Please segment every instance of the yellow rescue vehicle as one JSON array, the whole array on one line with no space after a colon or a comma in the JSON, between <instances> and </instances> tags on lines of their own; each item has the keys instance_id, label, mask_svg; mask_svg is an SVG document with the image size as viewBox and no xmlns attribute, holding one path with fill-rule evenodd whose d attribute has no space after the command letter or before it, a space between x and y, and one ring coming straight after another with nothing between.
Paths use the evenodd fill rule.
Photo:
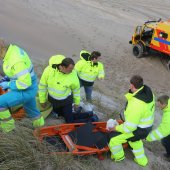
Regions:
<instances>
[{"instance_id":1,"label":"yellow rescue vehicle","mask_svg":"<svg viewBox=\"0 0 170 170\"><path fill-rule=\"evenodd\" d=\"M143 24L143 26L137 26L135 29L135 31L132 37L132 40L128 42L133 45L133 54L138 58L139 58L149 53L150 50L155 50L160 53L164 55L168 55L170 59L170 20L165 21L161 21L161 19L157 20L159 21L148 21ZM170 70L170 62L168 62L168 66Z\"/></svg>"}]
</instances>

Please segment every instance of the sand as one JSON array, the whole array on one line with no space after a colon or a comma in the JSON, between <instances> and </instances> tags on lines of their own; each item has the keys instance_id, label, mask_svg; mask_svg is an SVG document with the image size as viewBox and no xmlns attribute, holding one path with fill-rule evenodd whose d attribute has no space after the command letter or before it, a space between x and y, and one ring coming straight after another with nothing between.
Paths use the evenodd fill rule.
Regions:
<instances>
[{"instance_id":1,"label":"sand","mask_svg":"<svg viewBox=\"0 0 170 170\"><path fill-rule=\"evenodd\" d=\"M135 26L143 24L145 21L162 18L163 20L170 19L169 11L170 7L170 0L145 0L141 1L133 0L47 0L0 0L0 36L10 42L15 43L26 49L35 63L46 65L49 57L55 54L63 54L68 57L72 57L76 62L79 58L79 53L82 48L90 51L99 50L102 54L101 61L105 64L106 74L106 78L104 82L96 81L95 88L99 92L114 103L123 104L125 100L123 96L129 87L129 78L134 74L140 74L144 79L145 83L151 87L156 96L156 97L162 94L166 94L170 95L170 71L167 70L165 66L165 60L162 60L159 56L153 55L140 59L136 59L132 54L131 45L128 43L134 31ZM149 165L146 169L169 169L170 164L161 157L164 151L159 142L152 145L146 143L146 153L149 157ZM106 159L103 163L106 169L143 169L133 162L133 157L130 151L127 152L125 161L118 163L111 162L110 159ZM156 113L155 127L160 121L159 109Z\"/></svg>"}]
</instances>

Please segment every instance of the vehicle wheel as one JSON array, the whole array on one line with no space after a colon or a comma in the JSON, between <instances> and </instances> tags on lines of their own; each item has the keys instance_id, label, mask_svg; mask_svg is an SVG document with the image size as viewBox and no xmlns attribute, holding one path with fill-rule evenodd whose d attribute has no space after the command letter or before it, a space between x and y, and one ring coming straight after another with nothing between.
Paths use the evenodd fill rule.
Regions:
<instances>
[{"instance_id":1,"label":"vehicle wheel","mask_svg":"<svg viewBox=\"0 0 170 170\"><path fill-rule=\"evenodd\" d=\"M137 44L133 46L133 52L134 56L138 57L136 58L141 58L143 54L143 46L141 44Z\"/></svg>"}]
</instances>

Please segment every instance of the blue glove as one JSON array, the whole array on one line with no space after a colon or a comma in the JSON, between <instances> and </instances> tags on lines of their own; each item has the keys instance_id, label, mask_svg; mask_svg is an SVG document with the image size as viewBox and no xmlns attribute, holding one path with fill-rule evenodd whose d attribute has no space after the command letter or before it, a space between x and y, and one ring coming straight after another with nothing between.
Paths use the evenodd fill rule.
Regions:
<instances>
[{"instance_id":1,"label":"blue glove","mask_svg":"<svg viewBox=\"0 0 170 170\"><path fill-rule=\"evenodd\" d=\"M1 86L3 90L5 90L9 88L9 82L5 81L1 83L0 84L0 88Z\"/></svg>"}]
</instances>

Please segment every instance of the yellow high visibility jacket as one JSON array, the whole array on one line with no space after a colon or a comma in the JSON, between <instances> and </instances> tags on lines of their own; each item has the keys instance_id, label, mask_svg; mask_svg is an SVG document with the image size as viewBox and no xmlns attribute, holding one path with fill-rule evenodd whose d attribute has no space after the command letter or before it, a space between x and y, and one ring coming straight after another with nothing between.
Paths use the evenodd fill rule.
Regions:
<instances>
[{"instance_id":1,"label":"yellow high visibility jacket","mask_svg":"<svg viewBox=\"0 0 170 170\"><path fill-rule=\"evenodd\" d=\"M96 65L94 64L92 63L94 62L89 61L87 57L86 59L82 57L83 52L84 53L89 54L90 57L90 53L84 50L83 49L80 53L80 59L82 60L80 60L76 63L75 68L77 72L79 78L85 81L90 82L94 82L97 77L100 78L104 78L105 76L104 67L102 63L100 62L99 61Z\"/></svg>"},{"instance_id":2,"label":"yellow high visibility jacket","mask_svg":"<svg viewBox=\"0 0 170 170\"><path fill-rule=\"evenodd\" d=\"M141 128L147 128L152 126L153 125L154 117L155 103L154 96L151 91L149 87L145 86L142 86L139 90L134 93L127 93L125 96L127 100L128 103L125 112L124 110L125 121L123 124L116 126L116 130L122 133L129 133L135 131L138 127Z\"/></svg>"},{"instance_id":3,"label":"yellow high visibility jacket","mask_svg":"<svg viewBox=\"0 0 170 170\"><path fill-rule=\"evenodd\" d=\"M162 120L159 126L157 127L159 128L157 128L150 132L151 133L147 136L146 140L150 141L154 141L159 140L169 135L170 135L170 100L169 98L167 107L163 109L163 115Z\"/></svg>"},{"instance_id":4,"label":"yellow high visibility jacket","mask_svg":"<svg viewBox=\"0 0 170 170\"><path fill-rule=\"evenodd\" d=\"M76 71L74 70L70 73L69 74L65 74L61 72L57 69L53 69L51 66L47 66L44 71L40 80L39 87L39 97L40 103L43 103L47 101L47 98L48 94L53 98L57 100L63 100L65 99L72 94L73 94L73 99L75 104L78 105L80 104L80 84L77 75Z\"/></svg>"},{"instance_id":5,"label":"yellow high visibility jacket","mask_svg":"<svg viewBox=\"0 0 170 170\"><path fill-rule=\"evenodd\" d=\"M15 45L12 45L12 43L9 47L3 60L3 70L6 75L10 78L10 83L9 85L10 89L26 89L32 85L32 81L31 78L36 75L35 74L34 71L33 66L29 57L25 51L21 48Z\"/></svg>"}]
</instances>

